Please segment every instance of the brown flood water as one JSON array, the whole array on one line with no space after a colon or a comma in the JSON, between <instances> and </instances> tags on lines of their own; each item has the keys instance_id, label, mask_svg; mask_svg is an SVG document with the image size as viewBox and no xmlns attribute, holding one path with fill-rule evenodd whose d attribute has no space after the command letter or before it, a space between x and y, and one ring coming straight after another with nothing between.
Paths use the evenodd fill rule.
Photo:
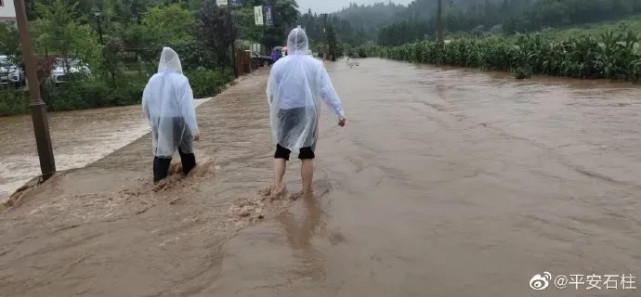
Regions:
<instances>
[{"instance_id":1,"label":"brown flood water","mask_svg":"<svg viewBox=\"0 0 641 297\"><path fill-rule=\"evenodd\" d=\"M64 173L26 195L23 204L0 215L0 296L432 296L436 297L593 296L640 296L641 289L627 290L620 283L617 290L586 290L587 284L560 290L553 285L539 293L528 286L534 274L623 274L641 277L641 138L641 89L627 84L590 81L536 79L520 82L501 74L420 66L376 59L360 60L360 67L349 68L345 63L326 64L347 110L348 126L340 130L325 107L315 166L315 197L289 201L268 201L256 193L270 183L271 149L267 108L264 96L266 71L248 77L197 110L204 139L196 150L201 164L194 177L183 180L175 177L160 188L150 185L149 135L84 168ZM289 190L300 189L296 161L288 170Z\"/></svg>"},{"instance_id":2,"label":"brown flood water","mask_svg":"<svg viewBox=\"0 0 641 297\"><path fill-rule=\"evenodd\" d=\"M122 107L98 109L70 112L55 112L49 114L50 131L58 170L65 170L80 168L98 160L141 137L150 131L147 123L142 117L141 106ZM0 117L0 165L0 202L5 202L13 192L33 178L41 174L30 115L29 116ZM197 105L201 104L207 100L197 100Z\"/></svg>"}]
</instances>

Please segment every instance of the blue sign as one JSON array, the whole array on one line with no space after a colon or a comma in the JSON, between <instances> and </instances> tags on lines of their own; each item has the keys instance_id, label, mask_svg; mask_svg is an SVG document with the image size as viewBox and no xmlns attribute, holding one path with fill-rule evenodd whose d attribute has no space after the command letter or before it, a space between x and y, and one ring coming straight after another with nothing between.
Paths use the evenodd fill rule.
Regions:
<instances>
[{"instance_id":1,"label":"blue sign","mask_svg":"<svg viewBox=\"0 0 641 297\"><path fill-rule=\"evenodd\" d=\"M230 4L233 6L241 6L243 5L243 1L241 0L230 0Z\"/></svg>"},{"instance_id":2,"label":"blue sign","mask_svg":"<svg viewBox=\"0 0 641 297\"><path fill-rule=\"evenodd\" d=\"M265 26L274 26L274 22L273 15L272 6L270 5L265 5L264 8L264 14Z\"/></svg>"}]
</instances>

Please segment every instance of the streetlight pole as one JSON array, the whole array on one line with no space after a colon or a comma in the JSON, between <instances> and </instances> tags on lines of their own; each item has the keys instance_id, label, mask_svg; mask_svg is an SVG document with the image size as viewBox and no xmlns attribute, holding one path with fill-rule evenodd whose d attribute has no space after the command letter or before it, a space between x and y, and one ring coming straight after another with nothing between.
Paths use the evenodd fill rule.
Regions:
<instances>
[{"instance_id":1,"label":"streetlight pole","mask_svg":"<svg viewBox=\"0 0 641 297\"><path fill-rule=\"evenodd\" d=\"M32 49L32 41L28 33L27 20L25 9L24 0L13 0L16 12L16 19L19 35L28 83L28 88L30 96L30 107L40 164L43 180L49 179L56 171L55 161L52 146L49 130L48 119L46 112L46 105L41 97L40 88L37 72L37 66Z\"/></svg>"}]
</instances>

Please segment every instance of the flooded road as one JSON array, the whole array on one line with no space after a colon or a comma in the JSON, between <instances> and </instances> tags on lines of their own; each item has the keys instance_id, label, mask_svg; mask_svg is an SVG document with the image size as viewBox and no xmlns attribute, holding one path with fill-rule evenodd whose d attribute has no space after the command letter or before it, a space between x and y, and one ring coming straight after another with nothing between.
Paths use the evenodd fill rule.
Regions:
<instances>
[{"instance_id":1,"label":"flooded road","mask_svg":"<svg viewBox=\"0 0 641 297\"><path fill-rule=\"evenodd\" d=\"M66 170L83 167L102 158L116 150L134 141L150 131L148 123L142 118L141 106L122 107L108 108L69 112L61 112L49 113L50 131L58 170ZM0 117L0 165L0 203L5 202L13 192L28 181L41 174L31 119L31 116L17 116L13 117ZM202 104L206 100L197 100L197 105Z\"/></svg>"},{"instance_id":2,"label":"flooded road","mask_svg":"<svg viewBox=\"0 0 641 297\"><path fill-rule=\"evenodd\" d=\"M628 84L550 79L516 81L502 74L421 66L376 59L360 60L360 67L350 68L344 63L326 64L346 109L348 127L340 129L325 107L318 147L313 198L290 201L267 201L256 193L270 183L272 151L265 94L266 72L251 75L197 110L204 138L195 151L201 164L195 177L183 180L175 179L160 188L152 186L148 135L89 166L55 177L50 183L27 194L22 205L0 215L0 296L432 296L436 297L557 296L640 296L641 269L641 166L640 134L641 90ZM553 285L539 293L528 286L534 274L562 275L633 275L637 283L625 286L619 277L617 289L586 290L588 282L560 290ZM289 190L300 189L298 162L291 162L287 174Z\"/></svg>"}]
</instances>

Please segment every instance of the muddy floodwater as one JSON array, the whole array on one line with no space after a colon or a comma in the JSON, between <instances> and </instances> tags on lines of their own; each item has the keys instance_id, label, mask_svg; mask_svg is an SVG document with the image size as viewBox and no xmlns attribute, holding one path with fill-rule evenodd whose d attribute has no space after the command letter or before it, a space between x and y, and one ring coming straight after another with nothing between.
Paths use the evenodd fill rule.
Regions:
<instances>
[{"instance_id":1,"label":"muddy floodwater","mask_svg":"<svg viewBox=\"0 0 641 297\"><path fill-rule=\"evenodd\" d=\"M368 58L352 69L344 61L326 64L344 105L349 124L341 130L325 106L315 165L314 198L270 200L258 193L270 183L273 149L271 144L267 102L264 96L267 72L263 70L241 79L235 86L197 108L203 140L195 147L200 166L187 180L176 175L157 187L151 183L150 140L148 134L87 166L58 174L48 183L25 194L19 206L0 213L0 296L431 296L436 297L641 296L641 88L624 83L538 78L519 82L504 74L422 66ZM142 125L136 107L86 112L84 120L52 115L52 132L60 162L86 164L88 154L107 146L105 138L133 137L127 127ZM14 182L20 156L34 153L27 118L23 118L19 135L2 125L2 184ZM292 193L300 189L297 160L288 165L288 187ZM550 272L549 287L535 292L529 284L535 275ZM564 288L557 288L554 279L574 275L584 275ZM590 288L587 275L598 275L600 289ZM68 126L79 126L85 138L63 138L76 132Z\"/></svg>"},{"instance_id":2,"label":"muddy floodwater","mask_svg":"<svg viewBox=\"0 0 641 297\"><path fill-rule=\"evenodd\" d=\"M82 167L107 155L142 136L150 131L148 124L143 118L140 106L109 108L69 112L57 112L49 114L50 131L58 170L66 170ZM6 201L13 192L27 182L41 173L36 149L31 116L16 116L14 117L0 117L0 192L0 202ZM198 106L208 100L196 100Z\"/></svg>"}]
</instances>

